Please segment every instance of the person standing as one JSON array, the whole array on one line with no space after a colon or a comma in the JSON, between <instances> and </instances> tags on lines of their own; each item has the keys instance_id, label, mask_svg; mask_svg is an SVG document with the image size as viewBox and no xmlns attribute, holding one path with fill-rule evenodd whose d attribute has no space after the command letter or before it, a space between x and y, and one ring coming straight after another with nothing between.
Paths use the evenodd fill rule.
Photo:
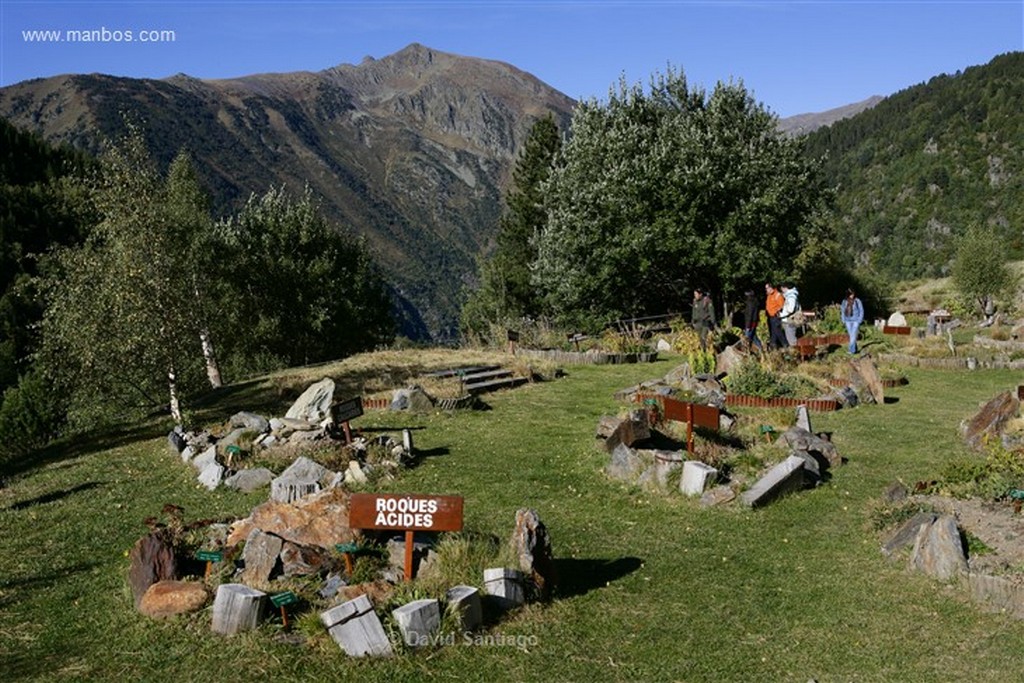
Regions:
<instances>
[{"instance_id":1,"label":"person standing","mask_svg":"<svg viewBox=\"0 0 1024 683\"><path fill-rule=\"evenodd\" d=\"M770 349L778 349L783 348L788 345L782 329L781 321L779 317L781 311L784 305L784 296L770 283L765 283L766 297L766 302L765 307L769 329L769 336L768 345Z\"/></svg>"},{"instance_id":2,"label":"person standing","mask_svg":"<svg viewBox=\"0 0 1024 683\"><path fill-rule=\"evenodd\" d=\"M841 318L846 328L849 338L849 354L857 354L857 339L859 328L863 321L864 317L864 310L862 302L856 295L853 289L848 289L846 297L840 307Z\"/></svg>"},{"instance_id":3,"label":"person standing","mask_svg":"<svg viewBox=\"0 0 1024 683\"><path fill-rule=\"evenodd\" d=\"M757 335L757 328L759 320L760 306L758 299L753 289L748 289L745 293L744 328L744 333L749 347L757 348L758 352L763 351L763 346Z\"/></svg>"},{"instance_id":4,"label":"person standing","mask_svg":"<svg viewBox=\"0 0 1024 683\"><path fill-rule=\"evenodd\" d=\"M801 312L798 296L798 291L796 287L789 283L781 285L781 289L784 300L784 305L779 315L785 335L786 340L788 347L795 347L797 343L797 336L796 329L798 316Z\"/></svg>"},{"instance_id":5,"label":"person standing","mask_svg":"<svg viewBox=\"0 0 1024 683\"><path fill-rule=\"evenodd\" d=\"M698 288L694 290L694 296L693 307L691 317L691 322L699 336L701 350L706 352L708 334L715 324L714 309L710 298L704 290Z\"/></svg>"}]
</instances>

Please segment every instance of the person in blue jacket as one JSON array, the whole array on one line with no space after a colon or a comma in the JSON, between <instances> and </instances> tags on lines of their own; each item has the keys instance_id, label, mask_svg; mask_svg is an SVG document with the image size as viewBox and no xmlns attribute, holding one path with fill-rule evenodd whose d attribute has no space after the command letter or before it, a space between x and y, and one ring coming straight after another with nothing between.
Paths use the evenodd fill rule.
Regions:
<instances>
[{"instance_id":1,"label":"person in blue jacket","mask_svg":"<svg viewBox=\"0 0 1024 683\"><path fill-rule=\"evenodd\" d=\"M849 354L857 354L857 335L864 318L864 309L861 301L856 295L853 289L847 289L847 296L840 306L841 319L845 326L849 336Z\"/></svg>"}]
</instances>

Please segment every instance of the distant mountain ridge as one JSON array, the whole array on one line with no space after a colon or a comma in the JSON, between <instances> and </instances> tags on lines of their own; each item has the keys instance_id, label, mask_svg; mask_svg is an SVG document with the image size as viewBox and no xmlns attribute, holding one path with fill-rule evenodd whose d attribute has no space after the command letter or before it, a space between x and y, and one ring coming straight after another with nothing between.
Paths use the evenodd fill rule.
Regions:
<instances>
[{"instance_id":1,"label":"distant mountain ridge","mask_svg":"<svg viewBox=\"0 0 1024 683\"><path fill-rule=\"evenodd\" d=\"M220 213L236 208L249 194L282 184L299 191L307 182L323 200L328 216L354 232L366 236L386 270L403 305L403 331L412 337L452 334L464 278L475 271L475 258L494 237L504 188L518 148L535 120L550 113L565 129L575 101L509 64L449 54L414 44L390 56L353 65L345 64L315 73L262 74L222 80L201 80L182 74L164 80L122 78L93 74L36 79L0 89L0 114L19 127L38 131L49 141L66 142L93 152L123 131L122 111L143 121L147 141L158 162L167 165L180 148L189 149Z\"/></svg>"},{"instance_id":2,"label":"distant mountain ridge","mask_svg":"<svg viewBox=\"0 0 1024 683\"><path fill-rule=\"evenodd\" d=\"M875 95L859 102L849 104L821 112L800 114L789 117L779 119L779 130L791 136L798 136L812 132L824 126L830 125L840 120L849 118L876 105L884 99L882 96Z\"/></svg>"}]
</instances>

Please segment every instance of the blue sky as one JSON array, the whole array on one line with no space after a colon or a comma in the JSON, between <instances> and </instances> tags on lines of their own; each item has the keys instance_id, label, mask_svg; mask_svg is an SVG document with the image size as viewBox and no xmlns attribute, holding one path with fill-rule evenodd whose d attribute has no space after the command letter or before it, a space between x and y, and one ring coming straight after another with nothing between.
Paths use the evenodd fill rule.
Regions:
<instances>
[{"instance_id":1,"label":"blue sky","mask_svg":"<svg viewBox=\"0 0 1024 683\"><path fill-rule=\"evenodd\" d=\"M683 70L691 83L711 87L718 81L741 80L756 98L781 116L820 111L879 95L887 95L941 74L984 63L1003 52L1024 50L1024 0L748 0L744 1L646 0L439 0L203 2L0 0L0 86L57 74L99 72L125 76L162 78L181 72L201 78L224 78L262 72L315 71L343 63L359 63L364 56L384 57L415 41L438 50L511 63L573 97L604 97L623 74L629 82L643 82L669 65ZM34 42L26 39L26 31L68 31L97 31L101 42ZM173 32L173 40L140 42L141 31ZM133 42L115 40L131 30Z\"/></svg>"}]
</instances>

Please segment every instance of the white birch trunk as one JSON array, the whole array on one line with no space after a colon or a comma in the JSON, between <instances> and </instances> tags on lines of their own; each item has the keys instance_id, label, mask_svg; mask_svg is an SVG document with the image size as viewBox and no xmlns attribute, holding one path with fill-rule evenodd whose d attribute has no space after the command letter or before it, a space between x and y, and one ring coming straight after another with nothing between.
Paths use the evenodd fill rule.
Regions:
<instances>
[{"instance_id":1,"label":"white birch trunk","mask_svg":"<svg viewBox=\"0 0 1024 683\"><path fill-rule=\"evenodd\" d=\"M168 381L170 400L170 409L172 417L176 424L183 424L183 419L181 411L179 398L177 393L176 376L173 367L168 373Z\"/></svg>"},{"instance_id":2,"label":"white birch trunk","mask_svg":"<svg viewBox=\"0 0 1024 683\"><path fill-rule=\"evenodd\" d=\"M222 387L222 380L215 354L214 346L208 331L204 329L200 332L200 336L204 358L206 363L206 369L209 382L214 389Z\"/></svg>"}]
</instances>

